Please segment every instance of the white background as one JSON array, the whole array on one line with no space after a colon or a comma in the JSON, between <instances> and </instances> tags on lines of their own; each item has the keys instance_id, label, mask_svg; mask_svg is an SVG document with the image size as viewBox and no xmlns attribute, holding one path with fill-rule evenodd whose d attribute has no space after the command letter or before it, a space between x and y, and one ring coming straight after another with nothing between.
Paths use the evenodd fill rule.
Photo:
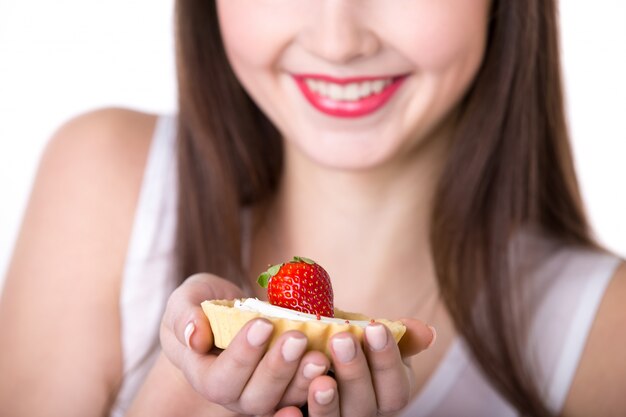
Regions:
<instances>
[{"instance_id":1,"label":"white background","mask_svg":"<svg viewBox=\"0 0 626 417\"><path fill-rule=\"evenodd\" d=\"M0 0L0 286L6 268L42 148L56 128L70 117L90 109L106 106L123 106L151 112L173 112L176 104L172 26L172 0L36 0L32 1ZM576 161L589 213L600 241L614 251L626 256L626 132L623 123L626 118L626 0L561 0L563 57L568 108Z\"/></svg>"}]
</instances>

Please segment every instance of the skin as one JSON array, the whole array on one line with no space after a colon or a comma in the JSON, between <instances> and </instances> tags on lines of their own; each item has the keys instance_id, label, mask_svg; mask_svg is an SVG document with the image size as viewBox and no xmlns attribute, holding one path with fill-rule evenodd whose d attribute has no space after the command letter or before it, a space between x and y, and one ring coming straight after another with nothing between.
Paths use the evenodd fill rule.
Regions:
<instances>
[{"instance_id":1,"label":"skin","mask_svg":"<svg viewBox=\"0 0 626 417\"><path fill-rule=\"evenodd\" d=\"M401 14L375 0L360 3L347 1L291 0L217 0L227 49L241 82L285 136L286 169L276 197L265 206L255 207L251 271L260 271L295 254L306 254L325 266L333 278L337 305L348 311L362 311L376 317L421 317L424 321L405 319L409 332L400 346L387 342L381 350L374 350L368 338L361 345L346 334L336 335L340 346L354 346L354 353L348 361L337 348L329 359L319 352L302 353L293 361L285 361L280 351L289 338L301 339L302 333L286 334L269 350L264 342L251 344L248 336L255 323L249 323L223 353L213 352L210 326L197 305L206 298L233 298L242 292L221 278L203 273L187 279L170 297L161 328L162 351L127 415L182 416L251 414L285 416L302 415L293 405L308 401L311 416L392 414L417 393L442 358L454 334L449 318L437 301L427 238L429 205L445 148L449 118L481 59L486 2L461 0L404 0ZM146 157L155 120L152 116L116 109L87 114L66 124L54 137L44 155L7 278L0 309L0 415L93 416L106 414L122 380L118 303L122 270ZM626 267L621 266L606 291L562 415L625 414L626 400L618 391L626 382L626 333L614 331L626 326L626 312L620 301L626 297ZM413 77L394 103L407 111L390 111L352 125L315 114L303 104L281 71L311 70L345 76L407 70ZM257 35L266 34L251 51L231 18ZM322 375L306 378L304 368L311 363L326 371L332 363L337 379ZM300 192L304 187L325 204L310 204L310 199ZM437 327L437 343L427 349L433 336L426 322ZM400 28L414 28L409 46ZM189 339L184 334L189 322L195 325ZM257 25L273 21L271 32ZM270 12L272 19L259 18Z\"/></svg>"}]
</instances>

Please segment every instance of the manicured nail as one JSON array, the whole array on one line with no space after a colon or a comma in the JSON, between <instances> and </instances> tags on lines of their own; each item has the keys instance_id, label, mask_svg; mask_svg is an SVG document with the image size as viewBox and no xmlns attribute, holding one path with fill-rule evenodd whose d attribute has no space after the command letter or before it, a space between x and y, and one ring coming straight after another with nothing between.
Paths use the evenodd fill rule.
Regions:
<instances>
[{"instance_id":1,"label":"manicured nail","mask_svg":"<svg viewBox=\"0 0 626 417\"><path fill-rule=\"evenodd\" d=\"M384 349L387 344L387 334L384 325L380 324L373 325L368 325L365 329L366 338L369 346L372 350L377 351Z\"/></svg>"},{"instance_id":2,"label":"manicured nail","mask_svg":"<svg viewBox=\"0 0 626 417\"><path fill-rule=\"evenodd\" d=\"M257 347L263 345L267 341L271 334L273 330L273 326L269 323L263 320L256 320L249 329L247 333L247 339L249 343L253 346Z\"/></svg>"},{"instance_id":3,"label":"manicured nail","mask_svg":"<svg viewBox=\"0 0 626 417\"><path fill-rule=\"evenodd\" d=\"M184 336L187 347L191 349L191 337L193 334L195 330L195 326L193 322L189 322L186 326L184 332Z\"/></svg>"},{"instance_id":4,"label":"manicured nail","mask_svg":"<svg viewBox=\"0 0 626 417\"><path fill-rule=\"evenodd\" d=\"M306 348L307 344L307 339L300 337L289 337L283 344L281 348L281 353L285 361L292 362L300 358Z\"/></svg>"},{"instance_id":5,"label":"manicured nail","mask_svg":"<svg viewBox=\"0 0 626 417\"><path fill-rule=\"evenodd\" d=\"M435 328L433 326L427 325L427 327L431 330L432 334L432 338L428 345L427 344L426 349L428 349L432 346L433 346L435 342L437 337L437 333Z\"/></svg>"},{"instance_id":6,"label":"manicured nail","mask_svg":"<svg viewBox=\"0 0 626 417\"><path fill-rule=\"evenodd\" d=\"M304 377L308 379L312 379L323 374L326 370L326 367L322 365L318 365L313 363L309 363L305 365L303 369L303 373Z\"/></svg>"},{"instance_id":7,"label":"manicured nail","mask_svg":"<svg viewBox=\"0 0 626 417\"><path fill-rule=\"evenodd\" d=\"M345 363L349 362L354 359L356 353L356 349L353 340L349 337L342 337L340 338L334 338L332 341L332 346L336 356L340 362Z\"/></svg>"},{"instance_id":8,"label":"manicured nail","mask_svg":"<svg viewBox=\"0 0 626 417\"><path fill-rule=\"evenodd\" d=\"M335 392L332 388L331 389L324 391L319 391L315 392L314 396L317 403L321 405L327 405L333 400Z\"/></svg>"}]
</instances>

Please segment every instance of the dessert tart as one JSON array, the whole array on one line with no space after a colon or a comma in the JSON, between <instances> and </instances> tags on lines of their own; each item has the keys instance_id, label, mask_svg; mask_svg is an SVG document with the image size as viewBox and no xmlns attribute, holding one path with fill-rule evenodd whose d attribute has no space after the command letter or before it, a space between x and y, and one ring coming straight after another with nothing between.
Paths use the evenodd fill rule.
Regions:
<instances>
[{"instance_id":1,"label":"dessert tart","mask_svg":"<svg viewBox=\"0 0 626 417\"><path fill-rule=\"evenodd\" d=\"M268 289L268 302L254 298L227 300L208 300L200 304L210 323L214 338L214 346L225 349L237 333L249 321L256 318L264 318L273 323L274 329L270 342L271 346L281 334L290 330L298 330L305 334L308 340L307 350L318 350L326 353L329 357L328 340L335 334L341 332L351 332L358 340L362 340L365 327L372 322L381 323L388 327L396 343L400 340L406 329L402 322L383 319L373 319L361 314L341 311L333 306L333 293L328 274L320 265L306 258L294 257L291 261L270 267L267 271L260 275L258 281L261 286Z\"/></svg>"}]
</instances>

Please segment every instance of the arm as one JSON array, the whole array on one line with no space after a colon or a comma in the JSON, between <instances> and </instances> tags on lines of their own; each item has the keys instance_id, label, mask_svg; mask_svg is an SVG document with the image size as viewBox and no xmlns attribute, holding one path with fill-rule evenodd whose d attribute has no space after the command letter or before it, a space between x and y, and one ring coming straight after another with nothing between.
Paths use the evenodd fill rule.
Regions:
<instances>
[{"instance_id":1,"label":"arm","mask_svg":"<svg viewBox=\"0 0 626 417\"><path fill-rule=\"evenodd\" d=\"M608 287L591 330L589 337L562 412L562 416L626 416L626 396L623 391L626 384L626 308L623 303L626 298L626 264L622 263Z\"/></svg>"},{"instance_id":2,"label":"arm","mask_svg":"<svg viewBox=\"0 0 626 417\"><path fill-rule=\"evenodd\" d=\"M121 110L104 110L78 117L61 128L47 146L41 162L8 272L0 308L0 415L23 416L102 416L110 406L121 380L122 366L119 332L118 300L121 274L147 151L154 123L154 117Z\"/></svg>"}]
</instances>

